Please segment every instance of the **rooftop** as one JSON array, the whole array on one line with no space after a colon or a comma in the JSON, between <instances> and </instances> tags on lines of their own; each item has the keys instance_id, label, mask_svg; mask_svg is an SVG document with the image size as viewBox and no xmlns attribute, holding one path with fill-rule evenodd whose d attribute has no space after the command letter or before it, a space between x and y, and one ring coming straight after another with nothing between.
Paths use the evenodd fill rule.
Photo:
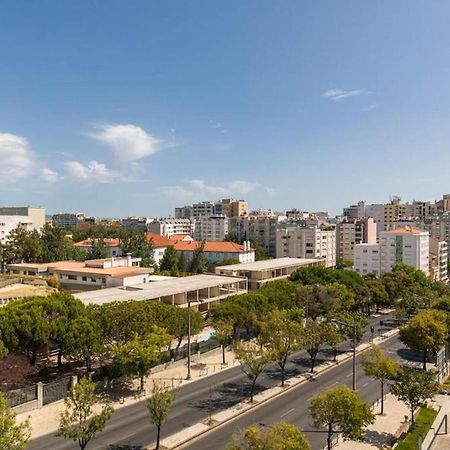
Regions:
<instances>
[{"instance_id":1,"label":"rooftop","mask_svg":"<svg viewBox=\"0 0 450 450\"><path fill-rule=\"evenodd\" d=\"M88 238L88 239L74 243L74 246L80 248L91 248L98 240L99 239L94 239ZM121 243L120 244L120 239L116 238L104 238L104 243L106 247L120 247Z\"/></svg>"},{"instance_id":2,"label":"rooftop","mask_svg":"<svg viewBox=\"0 0 450 450\"><path fill-rule=\"evenodd\" d=\"M387 231L386 233L393 234L429 234L428 231L425 231L421 229L409 226L404 226L406 227L401 227L395 228L392 230Z\"/></svg>"},{"instance_id":3,"label":"rooftop","mask_svg":"<svg viewBox=\"0 0 450 450\"><path fill-rule=\"evenodd\" d=\"M250 251L254 251L254 249L245 250L243 245L237 244L233 242L223 241L204 241L204 252L225 253L244 253ZM178 251L195 251L202 243L198 241L178 241L173 243L173 247Z\"/></svg>"},{"instance_id":4,"label":"rooftop","mask_svg":"<svg viewBox=\"0 0 450 450\"><path fill-rule=\"evenodd\" d=\"M268 270L281 268L293 266L309 265L323 260L321 259L295 258L284 257L286 258L280 258L257 261L249 263L234 264L230 265L219 266L216 270L224 270L222 269L233 271L233 270L240 271L249 271Z\"/></svg>"},{"instance_id":5,"label":"rooftop","mask_svg":"<svg viewBox=\"0 0 450 450\"><path fill-rule=\"evenodd\" d=\"M147 232L146 231L145 236L148 242L151 243L154 248L160 248L167 247L173 245L173 242L171 241L167 238L161 235L154 233Z\"/></svg>"},{"instance_id":6,"label":"rooftop","mask_svg":"<svg viewBox=\"0 0 450 450\"><path fill-rule=\"evenodd\" d=\"M82 292L73 295L86 304L100 304L115 301L140 300L150 300L181 293L214 287L223 284L233 283L246 280L245 278L241 278L210 274L200 274L191 276L176 278L168 278L167 280L134 285L123 288L110 288L99 290Z\"/></svg>"}]
</instances>

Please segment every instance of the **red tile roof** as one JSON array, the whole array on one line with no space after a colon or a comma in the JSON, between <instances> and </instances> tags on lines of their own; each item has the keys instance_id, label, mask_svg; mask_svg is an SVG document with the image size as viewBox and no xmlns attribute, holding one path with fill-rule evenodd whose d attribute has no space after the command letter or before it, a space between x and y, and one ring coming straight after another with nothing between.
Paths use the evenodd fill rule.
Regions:
<instances>
[{"instance_id":1,"label":"red tile roof","mask_svg":"<svg viewBox=\"0 0 450 450\"><path fill-rule=\"evenodd\" d=\"M244 253L244 249L243 245L237 244L233 242L221 241L208 241L204 243L204 252L225 253ZM195 241L189 242L183 241L179 241L172 244L176 251L193 251L197 249L201 244L201 242ZM252 248L251 251L255 251Z\"/></svg>"},{"instance_id":2,"label":"red tile roof","mask_svg":"<svg viewBox=\"0 0 450 450\"><path fill-rule=\"evenodd\" d=\"M171 246L173 245L173 242L161 235L154 233L147 232L146 234L145 232L145 236L148 242L151 243L154 248L159 248Z\"/></svg>"},{"instance_id":3,"label":"red tile roof","mask_svg":"<svg viewBox=\"0 0 450 450\"><path fill-rule=\"evenodd\" d=\"M170 236L169 237L168 239L172 241L181 241L188 237L190 238L190 235L188 234L174 234Z\"/></svg>"},{"instance_id":4,"label":"red tile roof","mask_svg":"<svg viewBox=\"0 0 450 450\"><path fill-rule=\"evenodd\" d=\"M84 248L91 248L98 240L99 239L94 239L88 238L88 239L78 242L74 244L75 247ZM120 244L120 239L116 238L105 238L104 241L106 247L120 247L121 243Z\"/></svg>"}]
</instances>

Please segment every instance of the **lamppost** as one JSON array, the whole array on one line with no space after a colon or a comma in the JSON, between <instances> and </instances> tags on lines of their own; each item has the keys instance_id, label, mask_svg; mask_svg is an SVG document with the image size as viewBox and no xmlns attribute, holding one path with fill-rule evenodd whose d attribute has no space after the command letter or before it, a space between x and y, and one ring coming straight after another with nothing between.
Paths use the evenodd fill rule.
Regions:
<instances>
[{"instance_id":1,"label":"lamppost","mask_svg":"<svg viewBox=\"0 0 450 450\"><path fill-rule=\"evenodd\" d=\"M353 337L352 341L353 345L353 370L352 389L356 391L356 325L341 321L336 319L332 319L332 322L351 328L352 328L353 332Z\"/></svg>"}]
</instances>

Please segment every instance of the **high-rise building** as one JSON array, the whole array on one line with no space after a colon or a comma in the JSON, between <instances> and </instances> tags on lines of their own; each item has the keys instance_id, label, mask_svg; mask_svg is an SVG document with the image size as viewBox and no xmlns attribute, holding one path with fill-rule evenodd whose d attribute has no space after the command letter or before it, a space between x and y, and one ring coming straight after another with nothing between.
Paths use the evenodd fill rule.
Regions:
<instances>
[{"instance_id":1,"label":"high-rise building","mask_svg":"<svg viewBox=\"0 0 450 450\"><path fill-rule=\"evenodd\" d=\"M203 216L195 220L194 235L195 240L200 241L224 241L226 236L228 233L228 218L224 215L214 215L212 216Z\"/></svg>"},{"instance_id":2,"label":"high-rise building","mask_svg":"<svg viewBox=\"0 0 450 450\"><path fill-rule=\"evenodd\" d=\"M377 240L377 227L373 218L362 218L358 219L346 219L336 225L336 257L342 261L354 261L354 249L355 245L362 243L376 244Z\"/></svg>"},{"instance_id":3,"label":"high-rise building","mask_svg":"<svg viewBox=\"0 0 450 450\"><path fill-rule=\"evenodd\" d=\"M430 267L430 276L433 280L438 281L448 282L448 246L446 241L442 241L435 238L430 237L429 242L429 247L430 257L429 261Z\"/></svg>"},{"instance_id":4,"label":"high-rise building","mask_svg":"<svg viewBox=\"0 0 450 450\"><path fill-rule=\"evenodd\" d=\"M191 221L188 219L162 218L158 219L155 219L151 222L147 224L147 232L153 233L167 237L177 234L187 235L191 235L193 232L193 227Z\"/></svg>"},{"instance_id":5,"label":"high-rise building","mask_svg":"<svg viewBox=\"0 0 450 450\"><path fill-rule=\"evenodd\" d=\"M325 229L318 227L306 227L289 226L280 228L276 232L276 258L288 257L293 258L315 258L326 259L326 267L333 267L336 263L336 234L334 229Z\"/></svg>"},{"instance_id":6,"label":"high-rise building","mask_svg":"<svg viewBox=\"0 0 450 450\"><path fill-rule=\"evenodd\" d=\"M70 229L75 229L79 225L85 221L85 213L59 213L52 216L52 222L57 225L63 228Z\"/></svg>"}]
</instances>

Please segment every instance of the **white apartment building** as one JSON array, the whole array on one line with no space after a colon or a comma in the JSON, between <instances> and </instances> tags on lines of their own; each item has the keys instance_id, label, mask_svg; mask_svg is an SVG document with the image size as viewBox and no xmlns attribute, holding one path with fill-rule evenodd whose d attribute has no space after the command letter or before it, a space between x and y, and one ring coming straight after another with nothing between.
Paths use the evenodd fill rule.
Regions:
<instances>
[{"instance_id":1,"label":"white apartment building","mask_svg":"<svg viewBox=\"0 0 450 450\"><path fill-rule=\"evenodd\" d=\"M377 227L373 218L363 218L359 219L346 219L336 225L336 257L342 261L354 261L354 251L355 245L363 243L376 244L377 240Z\"/></svg>"},{"instance_id":2,"label":"white apartment building","mask_svg":"<svg viewBox=\"0 0 450 450\"><path fill-rule=\"evenodd\" d=\"M334 267L336 264L336 235L335 230L325 230L318 227L297 227L291 226L289 227L281 228L276 231L276 258L282 258L287 257L294 258L325 259L325 263L326 267Z\"/></svg>"},{"instance_id":3,"label":"white apartment building","mask_svg":"<svg viewBox=\"0 0 450 450\"><path fill-rule=\"evenodd\" d=\"M11 215L0 215L0 243L6 242L10 233L19 226L23 227L25 230L29 231L35 228L31 218L29 216Z\"/></svg>"},{"instance_id":4,"label":"white apartment building","mask_svg":"<svg viewBox=\"0 0 450 450\"><path fill-rule=\"evenodd\" d=\"M446 241L442 241L435 238L430 237L429 242L429 246L430 256L429 260L430 268L430 276L433 280L438 281L448 282L448 246Z\"/></svg>"},{"instance_id":5,"label":"white apartment building","mask_svg":"<svg viewBox=\"0 0 450 450\"><path fill-rule=\"evenodd\" d=\"M194 235L195 240L200 241L224 241L226 236L228 233L228 218L224 215L215 215L209 217L203 216L195 220Z\"/></svg>"},{"instance_id":6,"label":"white apartment building","mask_svg":"<svg viewBox=\"0 0 450 450\"><path fill-rule=\"evenodd\" d=\"M380 250L380 273L390 272L397 263L405 263L423 271L427 275L429 275L429 233L421 230L409 227L397 228L393 230L380 232L379 238Z\"/></svg>"},{"instance_id":7,"label":"white apartment building","mask_svg":"<svg viewBox=\"0 0 450 450\"><path fill-rule=\"evenodd\" d=\"M380 244L374 244L362 243L354 245L354 270L362 276L367 274L372 273L376 275L380 275Z\"/></svg>"},{"instance_id":8,"label":"white apartment building","mask_svg":"<svg viewBox=\"0 0 450 450\"><path fill-rule=\"evenodd\" d=\"M188 219L164 218L159 218L161 219L156 219L151 222L147 224L147 232L158 234L167 237L169 237L175 234L191 235L193 232L193 227L191 221Z\"/></svg>"},{"instance_id":9,"label":"white apartment building","mask_svg":"<svg viewBox=\"0 0 450 450\"><path fill-rule=\"evenodd\" d=\"M0 207L0 216L27 216L32 224L32 228L39 230L43 227L46 221L45 208L37 207Z\"/></svg>"}]
</instances>

